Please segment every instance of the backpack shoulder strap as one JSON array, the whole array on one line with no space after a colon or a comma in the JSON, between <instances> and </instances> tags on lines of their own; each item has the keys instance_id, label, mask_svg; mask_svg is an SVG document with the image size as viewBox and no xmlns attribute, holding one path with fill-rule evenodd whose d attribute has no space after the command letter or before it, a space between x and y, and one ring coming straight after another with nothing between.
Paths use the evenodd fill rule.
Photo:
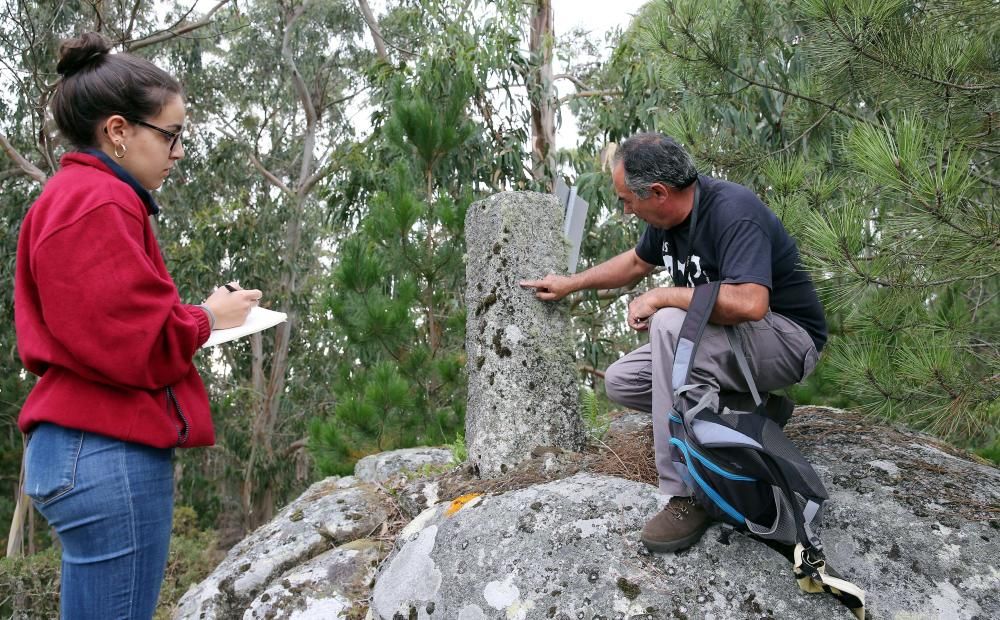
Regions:
<instances>
[{"instance_id":1,"label":"backpack shoulder strap","mask_svg":"<svg viewBox=\"0 0 1000 620\"><path fill-rule=\"evenodd\" d=\"M696 286L693 290L693 296L683 322L676 347L671 377L673 388L675 392L688 383L691 368L697 352L697 348L716 302L721 282L711 282Z\"/></svg>"},{"instance_id":2,"label":"backpack shoulder strap","mask_svg":"<svg viewBox=\"0 0 1000 620\"><path fill-rule=\"evenodd\" d=\"M759 406L762 402L747 361L742 343L742 338L734 326L726 325L725 331L729 341L738 365L750 391L754 400L755 405Z\"/></svg>"},{"instance_id":3,"label":"backpack shoulder strap","mask_svg":"<svg viewBox=\"0 0 1000 620\"><path fill-rule=\"evenodd\" d=\"M688 386L691 372L699 344L716 303L722 282L716 281L696 286L693 291L693 296L680 332L675 352L671 378L675 395ZM745 356L741 339L738 332L730 326L725 326L726 333L737 360L738 365L756 404L760 405L762 401Z\"/></svg>"}]
</instances>

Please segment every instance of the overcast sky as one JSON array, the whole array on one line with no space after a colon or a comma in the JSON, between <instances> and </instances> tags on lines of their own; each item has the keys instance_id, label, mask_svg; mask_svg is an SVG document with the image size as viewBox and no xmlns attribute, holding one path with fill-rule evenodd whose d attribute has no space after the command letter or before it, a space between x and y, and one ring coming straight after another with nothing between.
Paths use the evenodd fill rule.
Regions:
<instances>
[{"instance_id":1,"label":"overcast sky","mask_svg":"<svg viewBox=\"0 0 1000 620\"><path fill-rule=\"evenodd\" d=\"M607 30L615 26L627 26L632 16L649 0L553 0L554 24L558 35L566 32L577 26L594 31L601 36Z\"/></svg>"},{"instance_id":2,"label":"overcast sky","mask_svg":"<svg viewBox=\"0 0 1000 620\"><path fill-rule=\"evenodd\" d=\"M602 42L607 31L617 27L624 29L629 25L633 16L648 0L553 0L553 11L554 27L557 39L578 28L589 31L593 41ZM575 144L577 135L576 120L568 108L562 110L562 124L557 130L557 145L564 146ZM562 80L557 86L560 92L571 92L571 87ZM559 73L561 68L556 67L554 72Z\"/></svg>"}]
</instances>

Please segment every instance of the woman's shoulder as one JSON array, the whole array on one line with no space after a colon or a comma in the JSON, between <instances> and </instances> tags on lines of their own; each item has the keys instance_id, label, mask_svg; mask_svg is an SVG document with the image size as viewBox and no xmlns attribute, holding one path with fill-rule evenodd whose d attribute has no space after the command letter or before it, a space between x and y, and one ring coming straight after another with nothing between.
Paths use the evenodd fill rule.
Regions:
<instances>
[{"instance_id":1,"label":"woman's shoulder","mask_svg":"<svg viewBox=\"0 0 1000 620\"><path fill-rule=\"evenodd\" d=\"M129 227L134 226L137 232L147 225L145 207L129 186L114 176L94 167L66 162L46 183L41 194L28 211L22 229L29 234L33 245L37 247L49 239L88 225L95 218L105 221L115 219L132 222Z\"/></svg>"},{"instance_id":2,"label":"woman's shoulder","mask_svg":"<svg viewBox=\"0 0 1000 620\"><path fill-rule=\"evenodd\" d=\"M60 169L48 180L44 189L33 207L41 207L63 218L82 216L93 210L106 206L114 206L139 219L144 219L145 208L141 201L129 185L115 176L99 159L85 153L73 153L65 154L60 162Z\"/></svg>"}]
</instances>

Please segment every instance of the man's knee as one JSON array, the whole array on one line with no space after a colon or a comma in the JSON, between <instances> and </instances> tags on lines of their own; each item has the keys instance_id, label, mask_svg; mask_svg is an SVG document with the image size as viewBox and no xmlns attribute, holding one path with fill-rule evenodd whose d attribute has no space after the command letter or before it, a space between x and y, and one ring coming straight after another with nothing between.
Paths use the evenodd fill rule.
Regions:
<instances>
[{"instance_id":1,"label":"man's knee","mask_svg":"<svg viewBox=\"0 0 1000 620\"><path fill-rule=\"evenodd\" d=\"M677 335L680 331L687 313L682 309L670 307L666 307L658 310L653 316L651 320L649 329L652 337L652 333L663 334L668 333Z\"/></svg>"},{"instance_id":2,"label":"man's knee","mask_svg":"<svg viewBox=\"0 0 1000 620\"><path fill-rule=\"evenodd\" d=\"M621 404L623 399L627 398L627 394L634 390L629 388L633 379L625 369L625 364L621 364L622 360L618 360L610 365L605 372L604 380L605 390L608 398L617 403Z\"/></svg>"}]
</instances>

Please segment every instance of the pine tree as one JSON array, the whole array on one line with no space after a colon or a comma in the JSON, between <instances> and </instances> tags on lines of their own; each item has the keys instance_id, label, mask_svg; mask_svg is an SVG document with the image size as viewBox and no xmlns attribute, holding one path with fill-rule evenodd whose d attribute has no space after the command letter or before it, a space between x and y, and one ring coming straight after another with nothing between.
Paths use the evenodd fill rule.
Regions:
<instances>
[{"instance_id":1,"label":"pine tree","mask_svg":"<svg viewBox=\"0 0 1000 620\"><path fill-rule=\"evenodd\" d=\"M464 430L466 391L465 361L464 252L464 213L475 197L509 182L525 179L524 129L513 134L495 128L512 126L512 120L499 115L488 101L489 78L506 85L517 76L509 72L509 55L516 56L516 40L504 29L504 15L480 25L459 14L434 41L427 42L427 54L412 67L403 67L384 75L385 100L373 117L380 122L366 148L370 170L379 172L357 179L357 190L367 205L355 231L337 245L335 265L324 304L335 325L342 354L329 388L336 402L331 411L311 422L309 447L321 474L350 473L357 458L375 452L418 445L438 445L454 441ZM496 156L508 139L521 142L508 156Z\"/></svg>"},{"instance_id":2,"label":"pine tree","mask_svg":"<svg viewBox=\"0 0 1000 620\"><path fill-rule=\"evenodd\" d=\"M649 4L637 18L621 53L638 52L655 70L655 79L618 83L626 101L649 89L660 91L646 128L674 135L690 148L703 171L754 187L799 240L805 262L819 284L833 333L819 376L832 379L866 410L958 440L982 444L995 441L1000 410L1000 227L996 197L1000 182L998 10L992 1L819 0L777 3L729 0L698 2L683 0ZM595 117L610 103L597 103Z\"/></svg>"}]
</instances>

